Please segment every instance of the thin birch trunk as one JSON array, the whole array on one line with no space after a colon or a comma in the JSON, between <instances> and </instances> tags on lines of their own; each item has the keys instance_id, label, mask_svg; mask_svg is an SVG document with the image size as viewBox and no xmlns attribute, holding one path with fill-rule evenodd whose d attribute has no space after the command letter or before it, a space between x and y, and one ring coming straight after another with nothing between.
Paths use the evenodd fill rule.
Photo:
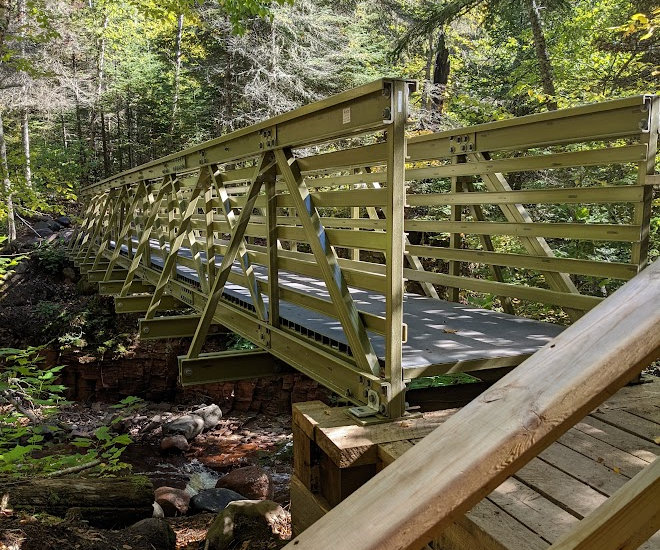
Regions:
<instances>
[{"instance_id":1,"label":"thin birch trunk","mask_svg":"<svg viewBox=\"0 0 660 550\"><path fill-rule=\"evenodd\" d=\"M24 157L24 173L25 183L28 189L32 188L31 158L30 151L29 117L28 108L26 104L27 100L27 75L21 72L21 79L23 83L21 89L21 96L23 104L20 111L21 123L21 132ZM18 16L20 47L20 56L23 61L26 57L26 34L25 30L27 25L27 4L26 0L18 0Z\"/></svg>"},{"instance_id":2,"label":"thin birch trunk","mask_svg":"<svg viewBox=\"0 0 660 550\"><path fill-rule=\"evenodd\" d=\"M2 114L2 110L0 110L0 176L2 177L3 187L3 192L5 196L7 206L8 230L7 235L10 243L16 239L16 233L15 218L11 184L8 165L6 143L4 135L4 128Z\"/></svg>"},{"instance_id":3,"label":"thin birch trunk","mask_svg":"<svg viewBox=\"0 0 660 550\"><path fill-rule=\"evenodd\" d=\"M175 63L173 90L172 115L170 133L173 135L176 125L179 103L180 76L182 60L182 37L183 31L184 15L180 14L178 18Z\"/></svg>"},{"instance_id":4,"label":"thin birch trunk","mask_svg":"<svg viewBox=\"0 0 660 550\"><path fill-rule=\"evenodd\" d=\"M82 127L82 117L78 85L77 76L77 69L75 53L72 57L72 66L74 82L75 111L76 117L76 127L78 142L78 150L80 166L80 172L81 178L84 183L87 183L88 179L87 168L87 162Z\"/></svg>"},{"instance_id":5,"label":"thin birch trunk","mask_svg":"<svg viewBox=\"0 0 660 550\"><path fill-rule=\"evenodd\" d=\"M25 106L21 110L21 128L22 144L24 156L24 176L26 185L28 189L32 188L31 158L30 147L29 119L28 110Z\"/></svg>"}]
</instances>

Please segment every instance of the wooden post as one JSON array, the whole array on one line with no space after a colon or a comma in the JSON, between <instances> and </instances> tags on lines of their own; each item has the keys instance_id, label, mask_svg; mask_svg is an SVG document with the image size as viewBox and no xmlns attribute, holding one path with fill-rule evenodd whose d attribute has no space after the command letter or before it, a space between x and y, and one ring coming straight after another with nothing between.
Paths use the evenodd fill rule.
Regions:
<instances>
[{"instance_id":1,"label":"wooden post","mask_svg":"<svg viewBox=\"0 0 660 550\"><path fill-rule=\"evenodd\" d=\"M392 86L392 122L387 131L387 191L386 232L387 236L386 255L386 335L385 370L386 379L390 382L391 392L387 414L391 417L399 417L405 413L405 386L403 382L402 362L403 322L403 303L404 287L403 268L404 246L405 167L406 151L405 128L408 104L408 83L395 81Z\"/></svg>"},{"instance_id":2,"label":"wooden post","mask_svg":"<svg viewBox=\"0 0 660 550\"><path fill-rule=\"evenodd\" d=\"M386 468L307 530L288 544L286 550L308 550L322 548L331 539L335 550L398 550L419 548L440 533L590 411L605 400L660 355L660 260L639 274L526 361L457 413L397 460L396 467ZM385 522L372 522L375 517L388 518Z\"/></svg>"}]
</instances>

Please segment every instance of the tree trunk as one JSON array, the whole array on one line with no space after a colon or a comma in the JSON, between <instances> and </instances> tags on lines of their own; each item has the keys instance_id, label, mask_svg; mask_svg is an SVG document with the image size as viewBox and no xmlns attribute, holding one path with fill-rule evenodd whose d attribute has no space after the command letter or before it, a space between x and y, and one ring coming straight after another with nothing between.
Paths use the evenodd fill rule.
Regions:
<instances>
[{"instance_id":1,"label":"tree trunk","mask_svg":"<svg viewBox=\"0 0 660 550\"><path fill-rule=\"evenodd\" d=\"M91 525L102 527L122 527L151 516L153 512L153 487L149 479L143 476L130 476L117 478L60 478L41 479L37 478L14 483L0 484L0 495L9 494L8 508L16 510L26 510L44 512L63 518L68 512L90 522Z\"/></svg>"},{"instance_id":2,"label":"tree trunk","mask_svg":"<svg viewBox=\"0 0 660 550\"><path fill-rule=\"evenodd\" d=\"M22 143L24 155L24 174L26 185L30 190L32 187L31 159L30 146L29 121L28 109L24 106L21 110L21 129Z\"/></svg>"},{"instance_id":3,"label":"tree trunk","mask_svg":"<svg viewBox=\"0 0 660 550\"><path fill-rule=\"evenodd\" d=\"M129 87L127 90L126 113L126 127L127 131L128 153L128 158L129 168L133 168L135 166L133 156L133 151L132 130L133 120L131 107L129 98L131 94Z\"/></svg>"},{"instance_id":4,"label":"tree trunk","mask_svg":"<svg viewBox=\"0 0 660 550\"><path fill-rule=\"evenodd\" d=\"M441 114L444 108L445 94L450 72L449 50L446 46L444 31L441 31L438 39L438 43L436 49L436 53L433 78L433 83L436 88L436 94L432 99L436 109Z\"/></svg>"},{"instance_id":5,"label":"tree trunk","mask_svg":"<svg viewBox=\"0 0 660 550\"><path fill-rule=\"evenodd\" d=\"M20 76L22 82L21 93L21 97L23 104L20 111L22 144L24 153L24 173L25 183L28 189L31 189L32 183L30 146L29 121L28 109L26 104L27 100L27 84L26 86L27 75L21 71ZM18 0L18 18L20 45L20 58L25 61L26 53L26 35L25 31L27 24L27 4L26 0Z\"/></svg>"},{"instance_id":6,"label":"tree trunk","mask_svg":"<svg viewBox=\"0 0 660 550\"><path fill-rule=\"evenodd\" d=\"M60 116L61 118L62 138L62 142L64 150L68 149L68 140L66 124L65 115L63 111Z\"/></svg>"},{"instance_id":7,"label":"tree trunk","mask_svg":"<svg viewBox=\"0 0 660 550\"><path fill-rule=\"evenodd\" d=\"M557 110L556 93L554 83L552 67L543 30L541 17L537 0L525 0L525 5L527 12L533 35L535 52L538 61L543 91L550 98L547 103L547 109L552 110Z\"/></svg>"},{"instance_id":8,"label":"tree trunk","mask_svg":"<svg viewBox=\"0 0 660 550\"><path fill-rule=\"evenodd\" d=\"M429 33L428 42L428 53L425 66L425 85L424 94L422 102L423 108L428 111L431 109L431 101L432 89L431 78L433 63L434 52L433 35Z\"/></svg>"},{"instance_id":9,"label":"tree trunk","mask_svg":"<svg viewBox=\"0 0 660 550\"><path fill-rule=\"evenodd\" d=\"M82 129L82 117L77 78L77 69L75 53L72 57L72 66L74 83L75 97L76 130L77 132L81 179L83 183L87 183L88 179L87 168L87 164L84 141Z\"/></svg>"},{"instance_id":10,"label":"tree trunk","mask_svg":"<svg viewBox=\"0 0 660 550\"><path fill-rule=\"evenodd\" d=\"M7 153L2 114L0 109L0 176L2 176L3 186L3 192L5 196L7 205L8 231L8 237L10 243L16 239L16 231L14 210L11 183L9 176L9 170L7 158Z\"/></svg>"},{"instance_id":11,"label":"tree trunk","mask_svg":"<svg viewBox=\"0 0 660 550\"><path fill-rule=\"evenodd\" d=\"M106 45L104 33L107 28L109 20L108 16L104 15L101 32L97 41L97 83L95 103L95 108L93 113L91 113L90 128L90 140L91 150L96 152L96 134L97 118L99 114L103 123L103 110L101 107L101 101L103 92L104 80L105 56L105 49ZM106 153L104 150L104 169L109 164ZM102 124L102 134L104 131L104 124ZM109 175L106 168L106 177ZM101 144L105 144L105 139Z\"/></svg>"},{"instance_id":12,"label":"tree trunk","mask_svg":"<svg viewBox=\"0 0 660 550\"><path fill-rule=\"evenodd\" d=\"M183 31L184 15L180 14L178 17L176 44L173 91L172 114L170 132L173 136L175 130L179 99L180 74L181 70L182 54L182 35Z\"/></svg>"},{"instance_id":13,"label":"tree trunk","mask_svg":"<svg viewBox=\"0 0 660 550\"><path fill-rule=\"evenodd\" d=\"M104 166L104 174L106 178L110 176L111 169L108 142L106 128L105 114L102 108L100 111L101 134L102 142L103 162Z\"/></svg>"},{"instance_id":14,"label":"tree trunk","mask_svg":"<svg viewBox=\"0 0 660 550\"><path fill-rule=\"evenodd\" d=\"M121 104L119 96L117 99L116 113L117 133L117 153L119 164L119 171L122 172L124 171L123 162L123 154L122 143L123 139L121 125Z\"/></svg>"}]
</instances>

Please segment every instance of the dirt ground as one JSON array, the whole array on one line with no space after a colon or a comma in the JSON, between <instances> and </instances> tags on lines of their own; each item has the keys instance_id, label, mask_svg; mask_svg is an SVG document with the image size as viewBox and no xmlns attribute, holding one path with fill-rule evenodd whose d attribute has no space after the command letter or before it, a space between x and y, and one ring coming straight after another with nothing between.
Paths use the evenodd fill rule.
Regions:
<instances>
[{"instance_id":1,"label":"dirt ground","mask_svg":"<svg viewBox=\"0 0 660 550\"><path fill-rule=\"evenodd\" d=\"M222 418L217 427L194 438L189 450L184 453L163 453L159 446L161 436L159 427L150 428L152 416L163 413L163 404L146 403L124 421L125 429L135 442L125 450L122 460L130 465L130 473L145 475L151 478L154 488L165 485L183 488L189 483L214 483L217 478L235 468L248 465L259 465L269 473L273 480L275 488L275 499L286 511L289 507L289 482L292 470L292 449L291 418L287 415L271 417L262 414L230 413ZM0 516L0 550L139 550L153 548L132 533L91 528L81 521L38 514L10 513ZM181 550L199 550L216 515L205 513L166 519L176 534L176 549ZM74 403L62 410L59 419L64 422L75 423L79 432L92 432L112 410L106 405L98 403L91 406ZM249 530L236 539L235 548L239 550L276 550L287 543ZM180 405L172 408L175 414L185 413L190 407ZM290 524L285 530L290 537Z\"/></svg>"}]
</instances>

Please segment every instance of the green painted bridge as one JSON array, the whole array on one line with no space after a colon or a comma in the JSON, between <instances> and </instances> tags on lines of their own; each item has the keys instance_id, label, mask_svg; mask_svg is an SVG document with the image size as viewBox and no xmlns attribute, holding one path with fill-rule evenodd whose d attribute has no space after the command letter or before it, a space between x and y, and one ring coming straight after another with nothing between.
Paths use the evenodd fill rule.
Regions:
<instances>
[{"instance_id":1,"label":"green painted bridge","mask_svg":"<svg viewBox=\"0 0 660 550\"><path fill-rule=\"evenodd\" d=\"M514 367L561 332L563 327L531 320L516 314L521 303L549 304L576 320L604 298L584 291L586 280L631 280L647 263L660 101L653 96L641 96L406 138L409 98L415 82L385 78L113 176L84 189L85 217L70 241L70 257L105 294L114 294L118 312L141 312L140 331L142 338L193 337L188 354L179 360L183 385L269 375L279 371L281 360L356 404L355 415L400 417L406 409L406 390L413 381L448 373L471 372ZM260 350L237 354L203 352L207 336L226 328L253 342ZM498 298L504 312L471 306L459 301L459 291ZM560 218L556 206L571 205L574 219Z\"/></svg>"}]
</instances>

